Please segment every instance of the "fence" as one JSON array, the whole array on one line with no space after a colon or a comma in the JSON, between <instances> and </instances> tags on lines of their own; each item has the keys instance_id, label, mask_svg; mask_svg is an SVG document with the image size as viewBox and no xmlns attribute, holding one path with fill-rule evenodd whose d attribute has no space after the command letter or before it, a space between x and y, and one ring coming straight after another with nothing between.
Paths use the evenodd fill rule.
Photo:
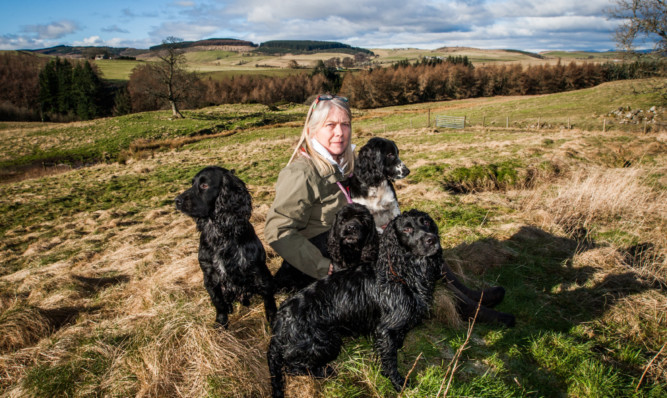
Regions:
<instances>
[{"instance_id":1,"label":"fence","mask_svg":"<svg viewBox=\"0 0 667 398\"><path fill-rule=\"evenodd\" d=\"M509 116L481 115L466 115L462 116L454 116L464 120L464 126L455 128L514 130L550 130L579 129L589 131L622 131L643 134L658 132L667 130L667 124L660 120L647 120L631 121L610 117L593 118L577 117L552 117L522 118ZM443 129L448 127L438 126L438 118L446 115L437 115L433 116L429 113L409 115L405 114L393 114L357 122L353 122L355 128L364 131L380 134L390 131L425 128L439 128Z\"/></svg>"},{"instance_id":2,"label":"fence","mask_svg":"<svg viewBox=\"0 0 667 398\"><path fill-rule=\"evenodd\" d=\"M440 115L436 115L435 127L440 127L458 129L464 129L466 121L466 116L454 116Z\"/></svg>"}]
</instances>

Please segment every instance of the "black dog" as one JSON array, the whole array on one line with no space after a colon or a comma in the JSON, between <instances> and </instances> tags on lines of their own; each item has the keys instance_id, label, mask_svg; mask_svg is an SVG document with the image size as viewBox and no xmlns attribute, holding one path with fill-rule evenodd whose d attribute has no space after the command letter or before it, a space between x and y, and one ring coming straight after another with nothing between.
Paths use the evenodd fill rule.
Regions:
<instances>
[{"instance_id":1,"label":"black dog","mask_svg":"<svg viewBox=\"0 0 667 398\"><path fill-rule=\"evenodd\" d=\"M404 178L411 172L399 158L398 148L393 141L373 136L359 151L354 174L349 180L350 193L353 201L365 205L370 211L373 216L378 232L382 233L384 227L394 218L400 214L398 202L393 184L393 181Z\"/></svg>"},{"instance_id":2,"label":"black dog","mask_svg":"<svg viewBox=\"0 0 667 398\"><path fill-rule=\"evenodd\" d=\"M366 207L356 203L347 205L337 212L333 228L328 233L328 251L332 261L334 272L356 267L362 264L372 265L377 259L379 240L372 215Z\"/></svg>"},{"instance_id":3,"label":"black dog","mask_svg":"<svg viewBox=\"0 0 667 398\"><path fill-rule=\"evenodd\" d=\"M312 284L287 300L281 305L273 325L273 333L267 355L274 397L282 397L284 393L283 374L323 377L331 375L333 371L327 364L338 357L344 336L372 335L382 364L382 374L389 378L397 391L402 390L405 380L397 370L397 351L402 347L405 335L427 315L432 299L434 288L442 273L442 250L439 242L437 226L427 214L416 210L412 210L399 216L389 223L381 237L378 256L375 266L366 265L338 272Z\"/></svg>"},{"instance_id":4,"label":"black dog","mask_svg":"<svg viewBox=\"0 0 667 398\"><path fill-rule=\"evenodd\" d=\"M329 231L309 239L322 253L326 257L332 260L333 272L357 266L363 263L373 263L377 257L378 237L372 215L365 206L353 203L345 206L338 211L335 217L333 226ZM316 279L300 271L288 263L284 261L274 276L275 283L278 289L297 291L316 281Z\"/></svg>"},{"instance_id":5,"label":"black dog","mask_svg":"<svg viewBox=\"0 0 667 398\"><path fill-rule=\"evenodd\" d=\"M204 283L216 311L216 322L224 327L228 326L228 316L233 310L233 303L238 300L247 306L251 297L256 294L261 295L264 300L265 315L270 324L275 316L274 283L271 274L266 265L266 253L249 220L252 209L251 197L244 183L229 170L213 166L209 166L197 173L192 182L192 187L181 194L175 200L176 208L196 220L197 229L201 232L198 259L204 275Z\"/></svg>"}]
</instances>

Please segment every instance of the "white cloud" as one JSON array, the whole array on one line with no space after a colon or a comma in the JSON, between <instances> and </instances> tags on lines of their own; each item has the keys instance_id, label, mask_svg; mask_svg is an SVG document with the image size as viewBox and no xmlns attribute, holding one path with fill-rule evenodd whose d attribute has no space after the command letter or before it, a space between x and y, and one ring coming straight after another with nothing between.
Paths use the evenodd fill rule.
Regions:
<instances>
[{"instance_id":1,"label":"white cloud","mask_svg":"<svg viewBox=\"0 0 667 398\"><path fill-rule=\"evenodd\" d=\"M74 46L100 46L105 44L105 42L97 35L85 38L81 41L75 41L71 44Z\"/></svg>"},{"instance_id":2,"label":"white cloud","mask_svg":"<svg viewBox=\"0 0 667 398\"><path fill-rule=\"evenodd\" d=\"M22 30L24 33L35 34L37 39L58 39L75 32L80 29L76 23L68 20L63 20L49 24L35 25L28 25L23 27Z\"/></svg>"}]
</instances>

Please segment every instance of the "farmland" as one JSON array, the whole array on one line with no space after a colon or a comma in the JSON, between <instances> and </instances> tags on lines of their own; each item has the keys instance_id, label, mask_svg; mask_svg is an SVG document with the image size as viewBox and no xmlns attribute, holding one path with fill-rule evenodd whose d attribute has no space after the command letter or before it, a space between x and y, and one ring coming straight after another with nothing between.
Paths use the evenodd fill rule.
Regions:
<instances>
[{"instance_id":1,"label":"farmland","mask_svg":"<svg viewBox=\"0 0 667 398\"><path fill-rule=\"evenodd\" d=\"M519 397L585 397L618 396L661 397L667 395L667 239L667 133L657 124L623 123L609 114L620 107L646 112L655 106L658 121L665 118L665 79L617 81L589 89L542 96L483 98L353 111L353 142L361 146L373 135L395 140L412 174L396 184L402 210L417 208L428 212L437 221L447 261L472 286L504 285L508 294L499 309L517 315L516 328L475 324L470 333L446 311L441 287L431 318L410 333L399 355L399 369L413 381L402 397L434 397L451 381L448 396ZM204 287L197 259L198 233L192 220L174 210L172 198L188 187L191 178L202 166L215 164L232 169L247 183L255 204L251 221L261 238L278 171L285 165L297 140L307 108L300 104L282 104L274 108L258 104L221 106L183 112L187 119L173 121L164 110L68 124L0 123L0 164L3 168L0 201L0 389L5 396L266 396L271 392L265 354L271 331L264 319L261 299L235 309L228 331L213 328L214 311ZM335 364L337 376L326 380L291 377L287 391L290 397L396 396L388 380L381 376L370 339L350 339ZM467 115L470 125L464 130L446 130L432 126L436 114ZM267 247L271 271L277 270L281 259ZM191 62L211 63L232 57L220 52L220 59L200 58Z\"/></svg>"},{"instance_id":2,"label":"farmland","mask_svg":"<svg viewBox=\"0 0 667 398\"><path fill-rule=\"evenodd\" d=\"M290 61L296 61L301 68L313 68L318 61L337 57L343 59L351 54L325 52L296 55L292 54L270 55L259 53L216 50L203 50L201 51L190 51L185 54L190 70L217 77L243 74L282 75L300 71L288 68ZM412 49L371 49L377 56L370 59L374 64L385 66L404 60L414 62L423 57L431 57L466 56L476 65L507 63L520 63L524 65L553 64L560 62L602 62L623 58L620 54L615 52L605 53L583 52L553 52L542 54L541 58L534 54L508 50L490 50L461 47L447 47L434 50ZM155 61L149 54L139 56L138 61L114 60L99 60L95 61L106 79L117 80L128 80L133 67L144 62Z\"/></svg>"}]
</instances>

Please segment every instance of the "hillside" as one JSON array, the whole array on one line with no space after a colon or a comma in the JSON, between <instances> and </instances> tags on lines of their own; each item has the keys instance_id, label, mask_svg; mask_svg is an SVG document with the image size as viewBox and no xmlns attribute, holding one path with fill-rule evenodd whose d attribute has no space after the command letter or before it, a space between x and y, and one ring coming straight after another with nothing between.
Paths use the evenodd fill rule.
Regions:
<instances>
[{"instance_id":1,"label":"hillside","mask_svg":"<svg viewBox=\"0 0 667 398\"><path fill-rule=\"evenodd\" d=\"M667 133L654 123L645 135L642 124L611 122L610 112L622 107L646 112L655 105L664 122L664 79L612 82L590 89L545 96L480 98L353 112L353 142L359 146L375 135L395 140L411 173L395 185L402 210L417 208L430 213L438 225L446 260L472 286L504 285L508 294L499 309L517 315L516 328L475 324L470 333L447 312L446 292L440 287L432 317L409 334L399 356L399 369L412 380L403 397L434 397L449 385L448 396L503 397L563 396L574 397L612 396L661 397L667 395L667 318L667 242L664 232L667 227ZM264 397L271 391L265 354L271 331L265 321L260 299L235 309L228 331L213 327L214 311L203 285L197 258L198 233L192 220L174 209L173 198L188 187L192 177L202 166L215 164L232 169L246 182L253 197L252 223L261 237L279 170L285 165L298 138L308 107L288 104L272 109L259 104L221 106L186 112L187 120L170 120L167 112L153 112L65 125L16 123L0 123L2 170L34 165L0 184L0 390L3 396L203 396ZM395 397L392 386L381 374L369 339L349 339L335 364L337 376L324 380L291 377L287 392L291 397ZM472 124L461 131L426 126L442 113L473 116ZM281 261L266 245L272 273ZM78 159L74 169L57 163L63 159ZM602 131L604 117L610 124Z\"/></svg>"},{"instance_id":2,"label":"hillside","mask_svg":"<svg viewBox=\"0 0 667 398\"><path fill-rule=\"evenodd\" d=\"M576 52L554 51L537 54L516 50L496 50L461 47L444 47L432 50L410 48L400 49L371 49L357 48L341 43L334 42L277 40L259 44L235 39L208 39L197 41L188 41L181 44L188 60L188 66L192 70L208 74L215 78L243 74L282 75L295 72L289 68L293 61L302 68L312 68L322 59L353 57L357 54L364 54L368 59L367 64L390 65L396 62L406 60L414 62L424 57L432 57L465 56L476 65L503 63L520 63L525 65L554 64L561 62L592 62L596 63L622 59L622 54L617 52ZM135 57L139 61L99 60L95 61L103 72L105 77L112 80L128 80L133 67L141 62L154 60L149 49L56 46L55 47L29 51L50 56L73 57L91 57L97 54L109 53L113 57ZM155 46L150 49L156 49L161 46Z\"/></svg>"}]
</instances>

